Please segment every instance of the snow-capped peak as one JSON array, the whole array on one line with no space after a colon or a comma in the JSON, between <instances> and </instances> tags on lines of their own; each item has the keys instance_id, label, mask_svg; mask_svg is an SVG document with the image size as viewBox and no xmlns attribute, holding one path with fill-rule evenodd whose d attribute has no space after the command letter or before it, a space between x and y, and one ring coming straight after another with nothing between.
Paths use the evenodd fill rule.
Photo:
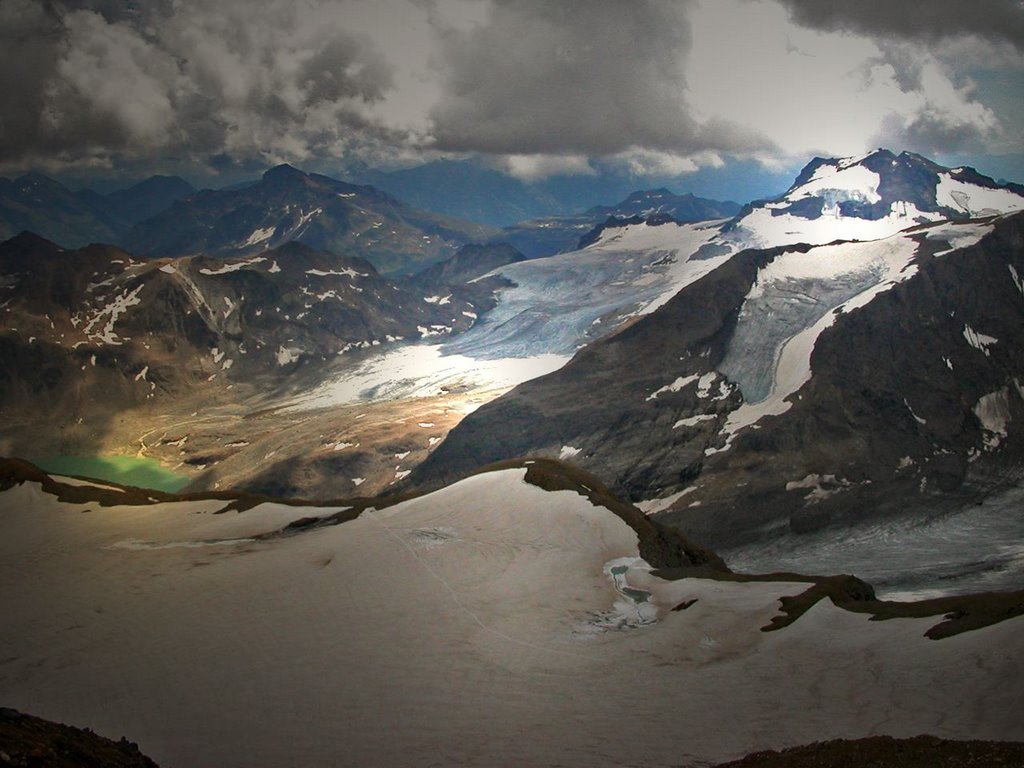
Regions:
<instances>
[{"instance_id":1,"label":"snow-capped peak","mask_svg":"<svg viewBox=\"0 0 1024 768\"><path fill-rule=\"evenodd\" d=\"M790 188L779 198L752 203L724 230L727 239L738 245L768 247L797 243L822 244L839 240L872 240L887 237L910 226L942 220L963 220L1024 209L1024 186L997 182L969 168L948 169L914 153L904 152L897 155L887 149L879 149L866 155L846 158L816 158L806 165Z\"/></svg>"}]
</instances>

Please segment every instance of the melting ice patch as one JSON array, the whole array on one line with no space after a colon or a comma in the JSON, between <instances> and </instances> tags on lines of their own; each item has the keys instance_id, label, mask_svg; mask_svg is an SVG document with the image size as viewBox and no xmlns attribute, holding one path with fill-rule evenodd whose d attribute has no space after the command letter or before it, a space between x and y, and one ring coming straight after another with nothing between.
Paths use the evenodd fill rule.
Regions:
<instances>
[{"instance_id":1,"label":"melting ice patch","mask_svg":"<svg viewBox=\"0 0 1024 768\"><path fill-rule=\"evenodd\" d=\"M635 506L648 515L668 509L677 501L684 496L696 490L697 486L690 486L683 490L665 497L646 500L636 503Z\"/></svg>"},{"instance_id":2,"label":"melting ice patch","mask_svg":"<svg viewBox=\"0 0 1024 768\"><path fill-rule=\"evenodd\" d=\"M703 422L715 420L717 418L717 414L699 414L676 421L672 428L677 429L681 427L694 427Z\"/></svg>"},{"instance_id":3,"label":"melting ice patch","mask_svg":"<svg viewBox=\"0 0 1024 768\"><path fill-rule=\"evenodd\" d=\"M277 366L285 366L297 361L302 351L300 348L293 348L280 345L276 355Z\"/></svg>"},{"instance_id":4,"label":"melting ice patch","mask_svg":"<svg viewBox=\"0 0 1024 768\"><path fill-rule=\"evenodd\" d=\"M809 474L801 480L786 482L785 491L802 490L810 491L804 496L804 500L813 503L819 502L850 488L850 482L842 478L838 479L832 474L821 475L817 474Z\"/></svg>"},{"instance_id":5,"label":"melting ice patch","mask_svg":"<svg viewBox=\"0 0 1024 768\"><path fill-rule=\"evenodd\" d=\"M1009 264L1008 269L1014 284L1020 293L1024 296L1024 282L1014 266L1015 265Z\"/></svg>"},{"instance_id":6,"label":"melting ice patch","mask_svg":"<svg viewBox=\"0 0 1024 768\"><path fill-rule=\"evenodd\" d=\"M927 230L926 239L933 241L946 241L950 247L933 255L938 257L960 249L972 246L979 242L995 228L990 224L982 224L970 222L966 223L948 222L931 227Z\"/></svg>"},{"instance_id":7,"label":"melting ice patch","mask_svg":"<svg viewBox=\"0 0 1024 768\"><path fill-rule=\"evenodd\" d=\"M653 568L642 559L634 557L615 558L604 565L604 572L611 582L617 597L610 609L594 614L590 620L573 633L578 637L591 637L611 631L633 629L655 623L658 619L658 608L651 599L651 592L631 585L630 575L639 573L648 574Z\"/></svg>"},{"instance_id":8,"label":"melting ice patch","mask_svg":"<svg viewBox=\"0 0 1024 768\"><path fill-rule=\"evenodd\" d=\"M84 328L84 332L90 340L102 342L111 345L118 345L122 343L114 332L115 324L128 309L141 303L139 296L144 286L140 284L130 291L126 290L97 313ZM101 331L97 332L93 329L106 318L106 322Z\"/></svg>"},{"instance_id":9,"label":"melting ice patch","mask_svg":"<svg viewBox=\"0 0 1024 768\"><path fill-rule=\"evenodd\" d=\"M276 230L276 226L270 226L272 227L258 228L251 233L247 240L240 245L244 246L252 246L269 240L274 234Z\"/></svg>"},{"instance_id":10,"label":"melting ice patch","mask_svg":"<svg viewBox=\"0 0 1024 768\"><path fill-rule=\"evenodd\" d=\"M345 268L341 270L330 270L310 269L305 272L308 275L319 277L334 276L346 276L352 278L363 277L367 277L367 274L357 272L356 270L349 268Z\"/></svg>"},{"instance_id":11,"label":"melting ice patch","mask_svg":"<svg viewBox=\"0 0 1024 768\"><path fill-rule=\"evenodd\" d=\"M662 387L650 394L646 399L648 401L655 400L662 394L679 392L689 384L697 381L700 377L695 374L688 376L678 378L670 384Z\"/></svg>"}]
</instances>

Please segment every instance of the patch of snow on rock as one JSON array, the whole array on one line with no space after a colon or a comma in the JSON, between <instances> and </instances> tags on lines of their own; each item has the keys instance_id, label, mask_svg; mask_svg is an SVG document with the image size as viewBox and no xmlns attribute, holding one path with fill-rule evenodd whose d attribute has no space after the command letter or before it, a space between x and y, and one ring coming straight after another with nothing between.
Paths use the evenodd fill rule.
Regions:
<instances>
[{"instance_id":1,"label":"patch of snow on rock","mask_svg":"<svg viewBox=\"0 0 1024 768\"><path fill-rule=\"evenodd\" d=\"M298 360L302 350L298 348L291 348L280 345L276 354L277 366L285 366L295 362Z\"/></svg>"},{"instance_id":2,"label":"patch of snow on rock","mask_svg":"<svg viewBox=\"0 0 1024 768\"><path fill-rule=\"evenodd\" d=\"M659 395L671 392L676 392L681 391L684 387L700 378L697 374L684 377L680 377L670 384L662 387L649 395L646 399L648 401L655 400Z\"/></svg>"},{"instance_id":3,"label":"patch of snow on rock","mask_svg":"<svg viewBox=\"0 0 1024 768\"><path fill-rule=\"evenodd\" d=\"M964 325L963 334L966 341L973 347L983 352L986 356L990 356L990 352L989 347L999 342L998 339L978 332L968 325Z\"/></svg>"},{"instance_id":4,"label":"patch of snow on rock","mask_svg":"<svg viewBox=\"0 0 1024 768\"><path fill-rule=\"evenodd\" d=\"M672 428L677 429L681 427L693 427L703 422L715 420L718 417L714 414L701 414L677 420Z\"/></svg>"},{"instance_id":5,"label":"patch of snow on rock","mask_svg":"<svg viewBox=\"0 0 1024 768\"><path fill-rule=\"evenodd\" d=\"M200 274L211 276L221 275L242 270L246 267L266 261L265 257L254 257L254 258L238 262L232 263L216 269L202 268L199 270Z\"/></svg>"}]
</instances>

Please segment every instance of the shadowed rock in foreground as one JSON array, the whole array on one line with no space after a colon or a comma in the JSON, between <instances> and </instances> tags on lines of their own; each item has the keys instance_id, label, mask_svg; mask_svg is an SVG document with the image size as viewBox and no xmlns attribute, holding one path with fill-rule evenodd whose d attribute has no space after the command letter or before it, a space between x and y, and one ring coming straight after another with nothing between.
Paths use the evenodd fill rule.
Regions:
<instances>
[{"instance_id":1,"label":"shadowed rock in foreground","mask_svg":"<svg viewBox=\"0 0 1024 768\"><path fill-rule=\"evenodd\" d=\"M908 739L896 739L886 736L881 736L855 740L838 739L777 751L757 752L737 761L722 764L717 768L825 768L855 766L859 768L889 768L896 765L902 768L988 768L998 766L1011 766L1024 764L1024 744L1012 742L972 741L952 741L929 736L919 736Z\"/></svg>"},{"instance_id":2,"label":"shadowed rock in foreground","mask_svg":"<svg viewBox=\"0 0 1024 768\"><path fill-rule=\"evenodd\" d=\"M51 722L7 708L0 708L0 764L7 766L32 766L36 768L157 768L157 764L140 752L138 746L123 737L116 742L98 735L89 730Z\"/></svg>"}]
</instances>

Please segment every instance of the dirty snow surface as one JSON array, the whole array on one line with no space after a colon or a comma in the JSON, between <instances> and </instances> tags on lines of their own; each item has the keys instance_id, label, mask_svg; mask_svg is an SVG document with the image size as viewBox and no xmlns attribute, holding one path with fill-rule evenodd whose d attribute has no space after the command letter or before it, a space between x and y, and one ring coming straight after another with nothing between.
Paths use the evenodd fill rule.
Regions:
<instances>
[{"instance_id":1,"label":"dirty snow surface","mask_svg":"<svg viewBox=\"0 0 1024 768\"><path fill-rule=\"evenodd\" d=\"M785 571L854 573L872 584L881 600L910 600L976 592L1018 590L1024 586L1024 517L1019 513L1024 507L1024 485L1018 484L961 511L928 517L917 515L892 521L855 525L838 535L834 532L783 536L768 543L760 542L721 553L733 568L756 571L764 569Z\"/></svg>"},{"instance_id":2,"label":"dirty snow surface","mask_svg":"<svg viewBox=\"0 0 1024 768\"><path fill-rule=\"evenodd\" d=\"M937 642L922 637L934 620L873 621L821 602L787 630L763 633L782 596L800 593L806 585L785 582L734 584L695 579L665 583L638 558L636 534L615 516L571 491L548 493L524 482L524 470L514 469L474 477L426 497L363 513L353 521L282 536L260 537L298 519L337 511L264 504L247 511L218 513L225 501L195 501L124 507L61 503L30 482L0 494L0 701L9 706L112 734L126 734L162 765L235 767L359 765L400 766L464 765L665 766L708 764L760 749L831 738L930 733L949 738L1024 739L1019 706L1024 617ZM697 599L683 612L670 608Z\"/></svg>"}]
</instances>

